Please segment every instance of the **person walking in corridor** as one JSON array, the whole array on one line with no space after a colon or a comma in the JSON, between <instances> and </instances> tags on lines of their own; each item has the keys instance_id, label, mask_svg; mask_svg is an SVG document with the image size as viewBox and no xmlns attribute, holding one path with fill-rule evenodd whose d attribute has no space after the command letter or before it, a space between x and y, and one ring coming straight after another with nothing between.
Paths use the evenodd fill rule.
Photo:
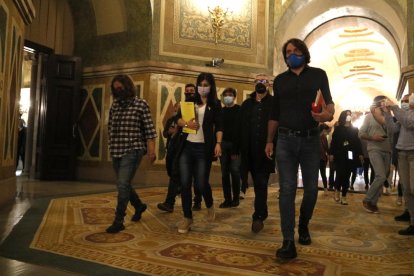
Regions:
<instances>
[{"instance_id":1,"label":"person walking in corridor","mask_svg":"<svg viewBox=\"0 0 414 276\"><path fill-rule=\"evenodd\" d=\"M214 221L215 215L214 202L211 187L209 183L210 172L213 159L221 157L222 129L222 115L221 104L217 97L217 90L214 76L210 73L201 73L197 78L197 91L195 101L195 118L186 121L182 118L182 114L179 111L177 124L181 127L188 128L195 131L195 133L190 133L186 136L183 148L179 158L179 168L181 184L181 197L184 216L183 220L178 225L178 232L184 234L190 230L193 223L193 216L191 206L191 183L194 176L194 183L202 193L207 209L207 220L210 222Z\"/></svg>"},{"instance_id":2,"label":"person walking in corridor","mask_svg":"<svg viewBox=\"0 0 414 276\"><path fill-rule=\"evenodd\" d=\"M334 197L335 201L344 205L349 205L346 198L348 190L350 186L350 177L355 167L359 166L363 161L363 157L360 139L358 136L358 129L352 126L351 122L352 118L352 114L350 110L345 110L341 112L338 120L338 124L333 133L329 157L331 162L335 162L337 169L336 171L337 175L335 182L335 195Z\"/></svg>"},{"instance_id":3,"label":"person walking in corridor","mask_svg":"<svg viewBox=\"0 0 414 276\"><path fill-rule=\"evenodd\" d=\"M279 175L279 183L280 187L279 204L283 242L282 247L276 251L276 256L281 259L291 259L297 256L294 240L295 216L295 200L297 187L298 169L300 164L302 173L304 193L300 211L298 233L299 231L299 243L308 246L311 242L308 226L317 200L320 151L319 123L333 120L334 106L331 95L327 75L324 70L309 66L310 60L310 54L307 46L302 40L294 38L288 40L284 45L281 51L289 70L276 76L273 84L274 100L273 110L268 123L268 136L265 150L269 159L273 157L273 138L278 130L278 137L276 151L276 158ZM312 106L319 91L321 91L325 104L321 110L312 110Z\"/></svg>"},{"instance_id":4,"label":"person walking in corridor","mask_svg":"<svg viewBox=\"0 0 414 276\"><path fill-rule=\"evenodd\" d=\"M390 168L391 158L391 143L389 140L388 131L385 124L384 112L381 108L387 98L384 96L376 96L374 99L370 114L367 114L359 131L360 138L367 140L367 148L371 164L375 173L375 177L370 187L369 188L363 201L363 206L366 211L370 213L379 213L379 209L377 205L379 199L382 193L384 182L387 180Z\"/></svg>"},{"instance_id":5,"label":"person walking in corridor","mask_svg":"<svg viewBox=\"0 0 414 276\"><path fill-rule=\"evenodd\" d=\"M268 216L268 207L267 203L268 193L268 182L270 174L275 171L275 163L274 158L268 159L263 150L266 144L267 134L267 123L273 103L273 96L269 94L270 81L266 75L261 74L256 76L255 81L255 91L251 93L247 99L242 103L241 110L241 120L242 124L241 131L241 155L242 159L241 170L246 174L250 171L253 181L253 185L255 197L254 202L254 211L252 217L252 224L251 228L252 232L257 233L261 231L264 227L264 222Z\"/></svg>"},{"instance_id":6,"label":"person walking in corridor","mask_svg":"<svg viewBox=\"0 0 414 276\"><path fill-rule=\"evenodd\" d=\"M109 113L108 131L109 135L109 148L117 181L117 188L118 192L114 223L105 230L109 233L116 233L125 229L124 219L129 201L135 209L135 213L130 220L135 222L140 220L142 213L146 210L147 206L140 199L134 188L132 187L131 182L142 159L143 155L147 154L148 158L151 163L155 161L156 157L155 152L155 138L157 137L149 107L146 101L135 96L135 87L131 78L126 75L118 75L113 78L111 85L112 95L114 100Z\"/></svg>"},{"instance_id":7,"label":"person walking in corridor","mask_svg":"<svg viewBox=\"0 0 414 276\"><path fill-rule=\"evenodd\" d=\"M239 143L241 119L240 118L240 105L235 103L236 95L236 89L229 87L224 90L222 94L223 96L224 108L222 109L223 125L223 138L221 146L222 148L222 154L220 159L222 178L222 182L224 201L219 206L219 208L225 208L236 207L239 205L240 187L240 147Z\"/></svg>"},{"instance_id":8,"label":"person walking in corridor","mask_svg":"<svg viewBox=\"0 0 414 276\"><path fill-rule=\"evenodd\" d=\"M401 235L414 235L414 92L408 98L408 104L402 104L403 109L398 107L398 105L388 99L385 102L385 108L382 109L385 111L385 117L388 128L393 130L393 132L399 132L398 140L396 146L398 150L398 164L399 166L398 171L403 188L403 193L407 208L410 215L410 224L407 228L397 231ZM392 111L398 123L394 122L390 112Z\"/></svg>"}]
</instances>

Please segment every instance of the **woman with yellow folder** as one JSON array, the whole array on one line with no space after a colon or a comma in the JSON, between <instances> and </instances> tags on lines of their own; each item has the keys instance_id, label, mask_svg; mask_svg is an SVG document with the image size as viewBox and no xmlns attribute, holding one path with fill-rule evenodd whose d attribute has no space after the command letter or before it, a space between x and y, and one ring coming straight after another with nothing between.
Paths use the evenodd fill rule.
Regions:
<instances>
[{"instance_id":1,"label":"woman with yellow folder","mask_svg":"<svg viewBox=\"0 0 414 276\"><path fill-rule=\"evenodd\" d=\"M209 73L201 73L197 79L197 91L194 104L188 107L181 106L181 111L177 123L187 135L182 152L179 159L180 177L182 187L181 192L182 206L184 214L184 219L178 225L178 233L187 233L190 229L193 222L191 206L192 202L191 195L191 186L193 176L194 178L194 183L202 193L204 198L207 209L207 220L211 222L215 219L215 214L211 187L209 184L209 178L212 161L221 155L222 129L221 104L217 97L217 91L214 76ZM188 116L189 113L195 116Z\"/></svg>"}]
</instances>

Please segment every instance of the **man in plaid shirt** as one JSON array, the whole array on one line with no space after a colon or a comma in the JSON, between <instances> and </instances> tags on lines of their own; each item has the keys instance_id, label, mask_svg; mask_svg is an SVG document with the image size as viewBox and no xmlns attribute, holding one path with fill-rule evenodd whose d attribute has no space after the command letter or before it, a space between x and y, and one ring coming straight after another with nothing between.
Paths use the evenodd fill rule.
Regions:
<instances>
[{"instance_id":1,"label":"man in plaid shirt","mask_svg":"<svg viewBox=\"0 0 414 276\"><path fill-rule=\"evenodd\" d=\"M135 96L135 87L131 79L125 75L118 75L113 78L111 85L111 89L114 100L110 110L108 127L110 152L113 160L113 167L115 171L117 179L117 185L118 195L114 223L105 230L109 233L116 233L125 229L123 224L127 206L129 201L135 207L135 214L132 216L131 221L139 221L143 212L147 209L147 205L142 202L131 184L133 178L143 156L146 152L151 163L155 161L156 157L155 152L155 138L157 137L149 107L146 101Z\"/></svg>"}]
</instances>

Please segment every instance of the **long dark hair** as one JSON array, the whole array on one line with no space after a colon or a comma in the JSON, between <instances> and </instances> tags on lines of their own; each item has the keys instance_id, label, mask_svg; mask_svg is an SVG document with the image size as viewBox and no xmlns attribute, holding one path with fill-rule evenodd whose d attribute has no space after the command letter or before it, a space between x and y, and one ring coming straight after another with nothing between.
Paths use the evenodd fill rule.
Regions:
<instances>
[{"instance_id":1,"label":"long dark hair","mask_svg":"<svg viewBox=\"0 0 414 276\"><path fill-rule=\"evenodd\" d=\"M113 96L115 90L114 86L113 86L116 81L122 84L124 87L126 93L125 96L129 98L133 97L137 94L135 86L132 80L128 75L124 75L120 74L121 75L116 75L113 79L111 83L111 89Z\"/></svg>"},{"instance_id":2,"label":"long dark hair","mask_svg":"<svg viewBox=\"0 0 414 276\"><path fill-rule=\"evenodd\" d=\"M346 110L342 111L339 117L338 122L339 125L344 126L346 122L347 112L352 112L349 110Z\"/></svg>"},{"instance_id":3,"label":"long dark hair","mask_svg":"<svg viewBox=\"0 0 414 276\"><path fill-rule=\"evenodd\" d=\"M288 65L287 61L286 52L287 47L290 42L292 44L303 53L305 60L305 64L309 64L310 62L310 53L308 48L304 41L301 40L297 38L292 38L285 42L282 49L282 54L284 58L286 65Z\"/></svg>"},{"instance_id":4,"label":"long dark hair","mask_svg":"<svg viewBox=\"0 0 414 276\"><path fill-rule=\"evenodd\" d=\"M217 103L218 101L217 94L217 90L214 76L210 73L200 73L198 77L197 78L196 87L197 85L196 89L200 86L202 81L205 80L210 84L210 92L207 96L207 105L211 106ZM196 98L197 104L201 104L201 97L198 92L197 90L196 93Z\"/></svg>"}]
</instances>

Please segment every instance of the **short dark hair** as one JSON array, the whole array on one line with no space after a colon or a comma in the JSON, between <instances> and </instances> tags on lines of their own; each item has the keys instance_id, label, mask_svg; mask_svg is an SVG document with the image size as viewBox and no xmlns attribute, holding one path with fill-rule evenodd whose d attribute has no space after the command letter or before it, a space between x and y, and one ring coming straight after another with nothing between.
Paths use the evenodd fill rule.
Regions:
<instances>
[{"instance_id":1,"label":"short dark hair","mask_svg":"<svg viewBox=\"0 0 414 276\"><path fill-rule=\"evenodd\" d=\"M193 83L189 83L185 85L185 88L191 87L196 88L196 87Z\"/></svg>"},{"instance_id":2,"label":"short dark hair","mask_svg":"<svg viewBox=\"0 0 414 276\"><path fill-rule=\"evenodd\" d=\"M288 44L292 44L302 52L305 58L305 64L309 64L310 62L310 53L308 48L304 41L301 40L297 38L292 38L285 42L282 49L282 54L284 58L286 64L288 65L287 61L286 52L286 51Z\"/></svg>"},{"instance_id":3,"label":"short dark hair","mask_svg":"<svg viewBox=\"0 0 414 276\"><path fill-rule=\"evenodd\" d=\"M226 88L225 89L222 93L224 95L226 93L232 93L235 98L237 93L237 92L234 88L230 87Z\"/></svg>"},{"instance_id":4,"label":"short dark hair","mask_svg":"<svg viewBox=\"0 0 414 276\"><path fill-rule=\"evenodd\" d=\"M126 96L129 97L133 97L137 94L135 86L132 80L128 75L124 75L120 74L121 75L116 75L113 79L111 83L111 90L113 95L115 90L114 85L115 82L118 82L122 84L123 85L126 92Z\"/></svg>"},{"instance_id":5,"label":"short dark hair","mask_svg":"<svg viewBox=\"0 0 414 276\"><path fill-rule=\"evenodd\" d=\"M376 96L373 101L375 102L373 103L377 103L381 101L386 99L387 97L383 95L378 95L380 96Z\"/></svg>"}]
</instances>

